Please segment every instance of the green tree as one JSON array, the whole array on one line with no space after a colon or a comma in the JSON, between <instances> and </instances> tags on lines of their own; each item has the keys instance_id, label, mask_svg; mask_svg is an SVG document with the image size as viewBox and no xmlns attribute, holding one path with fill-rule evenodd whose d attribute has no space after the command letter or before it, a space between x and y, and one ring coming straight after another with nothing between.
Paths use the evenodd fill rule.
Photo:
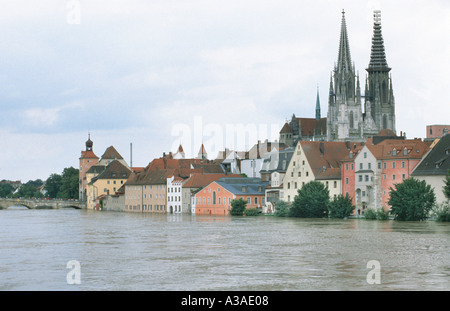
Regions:
<instances>
[{"instance_id":1,"label":"green tree","mask_svg":"<svg viewBox=\"0 0 450 311\"><path fill-rule=\"evenodd\" d=\"M241 199L236 199L232 200L231 205L232 207L230 211L230 214L234 216L242 216L246 208L246 202L244 199L240 198Z\"/></svg>"},{"instance_id":2,"label":"green tree","mask_svg":"<svg viewBox=\"0 0 450 311\"><path fill-rule=\"evenodd\" d=\"M444 180L445 186L444 184L443 191L445 196L449 201L450 199L450 168L447 173L446 179Z\"/></svg>"},{"instance_id":3,"label":"green tree","mask_svg":"<svg viewBox=\"0 0 450 311\"><path fill-rule=\"evenodd\" d=\"M13 196L15 197L32 198L38 198L43 197L43 194L39 191L38 187L42 186L43 182L39 179L38 179L34 181L31 180L26 183L21 185L18 190Z\"/></svg>"},{"instance_id":4,"label":"green tree","mask_svg":"<svg viewBox=\"0 0 450 311\"><path fill-rule=\"evenodd\" d=\"M298 190L298 194L294 197L294 201L290 209L290 216L296 217L313 218L318 218L327 217L328 213L329 199L329 191L327 187L322 183L317 181L311 181L306 184L300 189Z\"/></svg>"},{"instance_id":5,"label":"green tree","mask_svg":"<svg viewBox=\"0 0 450 311\"><path fill-rule=\"evenodd\" d=\"M284 201L280 200L276 202L274 207L275 211L275 215L281 217L285 217L289 216L289 214L290 204Z\"/></svg>"},{"instance_id":6,"label":"green tree","mask_svg":"<svg viewBox=\"0 0 450 311\"><path fill-rule=\"evenodd\" d=\"M50 175L50 176L46 181L46 183L44 188L47 192L47 196L51 198L57 198L61 187L62 180L62 176L58 174L55 173Z\"/></svg>"},{"instance_id":7,"label":"green tree","mask_svg":"<svg viewBox=\"0 0 450 311\"><path fill-rule=\"evenodd\" d=\"M69 199L77 199L78 197L78 193L79 185L78 187L79 179L79 170L72 167L69 167L64 169L62 174L61 177L61 185L57 196L58 198Z\"/></svg>"},{"instance_id":8,"label":"green tree","mask_svg":"<svg viewBox=\"0 0 450 311\"><path fill-rule=\"evenodd\" d=\"M72 167L69 167L64 169L61 175L55 173L50 175L46 182L45 187L44 187L47 192L47 196L51 198L72 199L78 198L79 170Z\"/></svg>"},{"instance_id":9,"label":"green tree","mask_svg":"<svg viewBox=\"0 0 450 311\"><path fill-rule=\"evenodd\" d=\"M395 189L390 188L390 195L389 204L391 207L391 213L396 220L416 221L428 219L430 210L433 208L435 201L435 195L433 189L424 181L420 181L414 178L408 178L401 183L394 185Z\"/></svg>"},{"instance_id":10,"label":"green tree","mask_svg":"<svg viewBox=\"0 0 450 311\"><path fill-rule=\"evenodd\" d=\"M351 215L355 207L354 207L352 203L352 199L347 193L345 197L341 194L337 195L339 196L334 197L331 201L329 205L329 217L334 218L345 218Z\"/></svg>"},{"instance_id":11,"label":"green tree","mask_svg":"<svg viewBox=\"0 0 450 311\"><path fill-rule=\"evenodd\" d=\"M0 184L0 197L11 197L14 191L14 187L10 184L8 183L4 183L6 184Z\"/></svg>"}]
</instances>

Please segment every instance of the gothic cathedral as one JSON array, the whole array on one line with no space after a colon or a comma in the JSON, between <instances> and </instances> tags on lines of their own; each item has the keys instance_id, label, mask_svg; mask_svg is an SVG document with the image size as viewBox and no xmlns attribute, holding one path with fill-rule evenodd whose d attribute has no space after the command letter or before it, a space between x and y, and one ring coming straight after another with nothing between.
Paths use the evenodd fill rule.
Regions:
<instances>
[{"instance_id":1,"label":"gothic cathedral","mask_svg":"<svg viewBox=\"0 0 450 311\"><path fill-rule=\"evenodd\" d=\"M380 11L374 11L374 20L372 44L370 62L367 71L364 96L362 96L359 76L351 59L345 16L344 10L342 16L338 60L330 79L327 121L327 141L336 141L350 140L355 141L364 141L369 137L376 135L384 128L395 133L395 104L392 86L392 81L389 73L391 69L387 64L381 28L381 20Z\"/></svg>"}]
</instances>

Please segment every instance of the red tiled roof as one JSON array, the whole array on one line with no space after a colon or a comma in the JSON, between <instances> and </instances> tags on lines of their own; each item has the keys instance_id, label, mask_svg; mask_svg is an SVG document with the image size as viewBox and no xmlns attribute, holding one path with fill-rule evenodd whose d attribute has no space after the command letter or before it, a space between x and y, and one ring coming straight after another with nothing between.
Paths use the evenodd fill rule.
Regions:
<instances>
[{"instance_id":1,"label":"red tiled roof","mask_svg":"<svg viewBox=\"0 0 450 311\"><path fill-rule=\"evenodd\" d=\"M204 187L211 183L211 182L219 180L220 178L229 177L242 177L241 175L237 174L207 174L195 173L189 178L183 186L185 188L191 188Z\"/></svg>"},{"instance_id":2,"label":"red tiled roof","mask_svg":"<svg viewBox=\"0 0 450 311\"><path fill-rule=\"evenodd\" d=\"M102 159L123 159L123 158L113 146L111 146L107 148L102 156Z\"/></svg>"},{"instance_id":3,"label":"red tiled roof","mask_svg":"<svg viewBox=\"0 0 450 311\"><path fill-rule=\"evenodd\" d=\"M291 133L293 132L291 128L287 122L286 122L280 131L280 133Z\"/></svg>"},{"instance_id":4,"label":"red tiled roof","mask_svg":"<svg viewBox=\"0 0 450 311\"><path fill-rule=\"evenodd\" d=\"M348 156L349 152L349 146L346 142L324 141L300 141L299 144L301 144L303 150L314 175L316 176L320 173L325 172L330 169L340 168L340 162ZM351 145L362 146L362 143L350 143Z\"/></svg>"},{"instance_id":5,"label":"red tiled roof","mask_svg":"<svg viewBox=\"0 0 450 311\"><path fill-rule=\"evenodd\" d=\"M391 139L387 139L375 145L368 143L367 147L374 156L378 159L393 159L400 158L421 159L426 152L430 150L429 146L420 139L403 140ZM394 150L396 150L396 155L394 155ZM405 155L404 150L407 150Z\"/></svg>"},{"instance_id":6,"label":"red tiled roof","mask_svg":"<svg viewBox=\"0 0 450 311\"><path fill-rule=\"evenodd\" d=\"M296 118L297 122L299 122L302 136L324 135L327 131L327 126L326 122L327 118L319 118L321 119L317 120L314 118Z\"/></svg>"},{"instance_id":7,"label":"red tiled roof","mask_svg":"<svg viewBox=\"0 0 450 311\"><path fill-rule=\"evenodd\" d=\"M92 150L87 150L89 151L81 151L81 157L79 158L94 158L98 159L98 158Z\"/></svg>"}]
</instances>

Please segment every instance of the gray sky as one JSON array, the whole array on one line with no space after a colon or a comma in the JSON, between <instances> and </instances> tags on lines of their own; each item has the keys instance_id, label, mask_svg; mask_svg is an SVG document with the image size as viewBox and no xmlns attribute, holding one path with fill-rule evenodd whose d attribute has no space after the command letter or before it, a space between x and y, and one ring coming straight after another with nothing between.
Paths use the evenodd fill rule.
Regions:
<instances>
[{"instance_id":1,"label":"gray sky","mask_svg":"<svg viewBox=\"0 0 450 311\"><path fill-rule=\"evenodd\" d=\"M388 64L391 68L396 106L396 127L410 138L425 136L425 126L431 124L449 124L450 106L444 95L450 88L448 75L450 71L450 4L449 0L421 1L347 1L325 0L304 1L230 0L156 0L152 1L48 0L3 0L0 12L0 139L0 179L22 180L43 179L70 166L78 167L78 158L90 131L95 153L100 157L108 146L112 145L130 162L130 143L133 142L133 166L144 166L164 152L175 151L181 142L187 154L195 156L203 140L210 157L214 158L224 147L244 149L253 145L259 139L276 139L283 123L294 113L299 117L314 117L317 85L320 93L322 116L326 116L330 74L337 59L342 8L345 9L352 59L363 83L369 61L373 26L373 10L381 9L381 20ZM235 133L243 130L248 134L245 139Z\"/></svg>"}]
</instances>

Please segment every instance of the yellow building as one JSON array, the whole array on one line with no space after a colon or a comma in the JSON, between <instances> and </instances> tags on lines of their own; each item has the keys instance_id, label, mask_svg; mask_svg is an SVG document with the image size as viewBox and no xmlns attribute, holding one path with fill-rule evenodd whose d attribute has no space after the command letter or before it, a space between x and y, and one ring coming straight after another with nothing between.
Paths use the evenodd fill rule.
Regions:
<instances>
[{"instance_id":1,"label":"yellow building","mask_svg":"<svg viewBox=\"0 0 450 311\"><path fill-rule=\"evenodd\" d=\"M125 183L131 174L131 170L118 160L114 160L105 167L99 166L91 167L86 176L88 184L87 189L87 209L101 209L101 199L107 195L116 193Z\"/></svg>"}]
</instances>

